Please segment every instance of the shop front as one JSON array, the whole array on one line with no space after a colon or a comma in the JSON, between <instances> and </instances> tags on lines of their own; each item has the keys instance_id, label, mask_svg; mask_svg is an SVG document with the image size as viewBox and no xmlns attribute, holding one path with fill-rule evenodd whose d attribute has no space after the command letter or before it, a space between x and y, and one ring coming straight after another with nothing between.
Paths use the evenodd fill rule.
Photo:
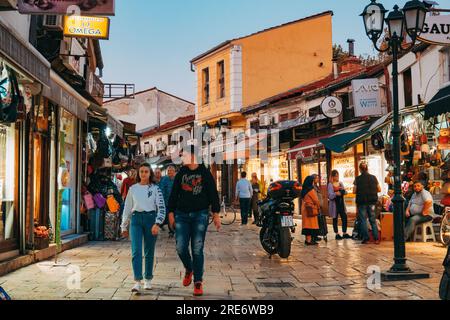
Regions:
<instances>
[{"instance_id":1,"label":"shop front","mask_svg":"<svg viewBox=\"0 0 450 320\"><path fill-rule=\"evenodd\" d=\"M0 114L0 262L20 254L24 254L32 238L34 212L33 208L36 204L36 200L31 192L35 181L29 180L30 174L29 160L30 151L43 146L29 138L33 116L31 112L40 102L39 95L42 87L49 85L49 79L50 65L44 58L38 55L31 45L20 39L0 20L0 80L1 84L0 97L1 101Z\"/></svg>"},{"instance_id":2,"label":"shop front","mask_svg":"<svg viewBox=\"0 0 450 320\"><path fill-rule=\"evenodd\" d=\"M80 227L80 198L82 171L82 142L85 136L85 131L89 102L80 95L56 73L51 70L51 86L43 91L45 102L51 112L48 116L51 121L50 128L48 132L50 148L48 164L49 170L45 177L50 181L49 188L50 192L45 194L49 204L49 221L40 221L39 227L49 227L52 231L50 239L58 244L62 238L74 234L79 234L83 231Z\"/></svg>"}]
</instances>

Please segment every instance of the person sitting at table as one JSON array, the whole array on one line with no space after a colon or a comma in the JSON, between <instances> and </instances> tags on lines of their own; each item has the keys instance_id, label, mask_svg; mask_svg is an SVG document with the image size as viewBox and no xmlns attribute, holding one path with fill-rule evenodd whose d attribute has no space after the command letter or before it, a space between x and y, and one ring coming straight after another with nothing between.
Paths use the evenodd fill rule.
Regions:
<instances>
[{"instance_id":1,"label":"person sitting at table","mask_svg":"<svg viewBox=\"0 0 450 320\"><path fill-rule=\"evenodd\" d=\"M416 226L433 220L434 210L433 202L433 198L430 192L425 189L423 184L420 180L414 183L414 192L412 196L408 206L406 210L406 217L407 219L405 233L405 240L410 239L413 235L415 231Z\"/></svg>"}]
</instances>

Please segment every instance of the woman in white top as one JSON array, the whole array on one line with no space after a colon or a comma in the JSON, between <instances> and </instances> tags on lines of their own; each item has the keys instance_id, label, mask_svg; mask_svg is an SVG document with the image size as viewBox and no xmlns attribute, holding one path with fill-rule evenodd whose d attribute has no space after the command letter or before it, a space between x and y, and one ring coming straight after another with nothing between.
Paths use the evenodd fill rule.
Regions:
<instances>
[{"instance_id":1,"label":"woman in white top","mask_svg":"<svg viewBox=\"0 0 450 320\"><path fill-rule=\"evenodd\" d=\"M132 186L129 190L125 203L121 227L122 231L122 236L126 238L131 234L132 264L134 276L136 282L132 289L132 292L140 292L141 288L141 282L144 278L143 276L142 255L142 243L144 240L145 270L145 278L144 289L151 290L151 281L153 277L154 255L157 236L165 219L166 213L164 198L161 189L153 182L154 174L149 164L144 164L139 167L138 183Z\"/></svg>"}]
</instances>

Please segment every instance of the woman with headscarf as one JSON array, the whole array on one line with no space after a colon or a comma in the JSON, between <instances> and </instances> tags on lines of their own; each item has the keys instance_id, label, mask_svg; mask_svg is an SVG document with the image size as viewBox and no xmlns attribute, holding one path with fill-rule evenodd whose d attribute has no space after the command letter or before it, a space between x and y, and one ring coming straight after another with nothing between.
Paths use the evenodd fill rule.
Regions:
<instances>
[{"instance_id":1,"label":"woman with headscarf","mask_svg":"<svg viewBox=\"0 0 450 320\"><path fill-rule=\"evenodd\" d=\"M301 210L302 218L302 233L306 238L305 244L308 246L319 245L315 240L318 234L319 230L318 216L320 212L320 202L316 191L314 187L314 179L312 176L308 176L305 180L303 184L301 196L302 200L302 206Z\"/></svg>"},{"instance_id":2,"label":"woman with headscarf","mask_svg":"<svg viewBox=\"0 0 450 320\"><path fill-rule=\"evenodd\" d=\"M320 228L320 215L322 215L324 211L324 197L322 191L320 187L320 176L317 174L312 174L314 190L316 191L320 204L319 216L317 217L319 222L319 230ZM322 240L318 235L316 238L315 236L315 241L319 242Z\"/></svg>"}]
</instances>

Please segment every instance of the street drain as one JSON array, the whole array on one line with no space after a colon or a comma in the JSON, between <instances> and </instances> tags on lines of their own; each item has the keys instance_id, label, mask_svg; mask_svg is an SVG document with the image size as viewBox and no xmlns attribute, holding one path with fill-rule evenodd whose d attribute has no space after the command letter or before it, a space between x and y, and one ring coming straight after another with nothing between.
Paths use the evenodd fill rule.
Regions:
<instances>
[{"instance_id":1,"label":"street drain","mask_svg":"<svg viewBox=\"0 0 450 320\"><path fill-rule=\"evenodd\" d=\"M269 283L271 282L263 282L261 283L257 283L257 286L267 288L295 288L295 287L292 283L288 282L275 282Z\"/></svg>"}]
</instances>

